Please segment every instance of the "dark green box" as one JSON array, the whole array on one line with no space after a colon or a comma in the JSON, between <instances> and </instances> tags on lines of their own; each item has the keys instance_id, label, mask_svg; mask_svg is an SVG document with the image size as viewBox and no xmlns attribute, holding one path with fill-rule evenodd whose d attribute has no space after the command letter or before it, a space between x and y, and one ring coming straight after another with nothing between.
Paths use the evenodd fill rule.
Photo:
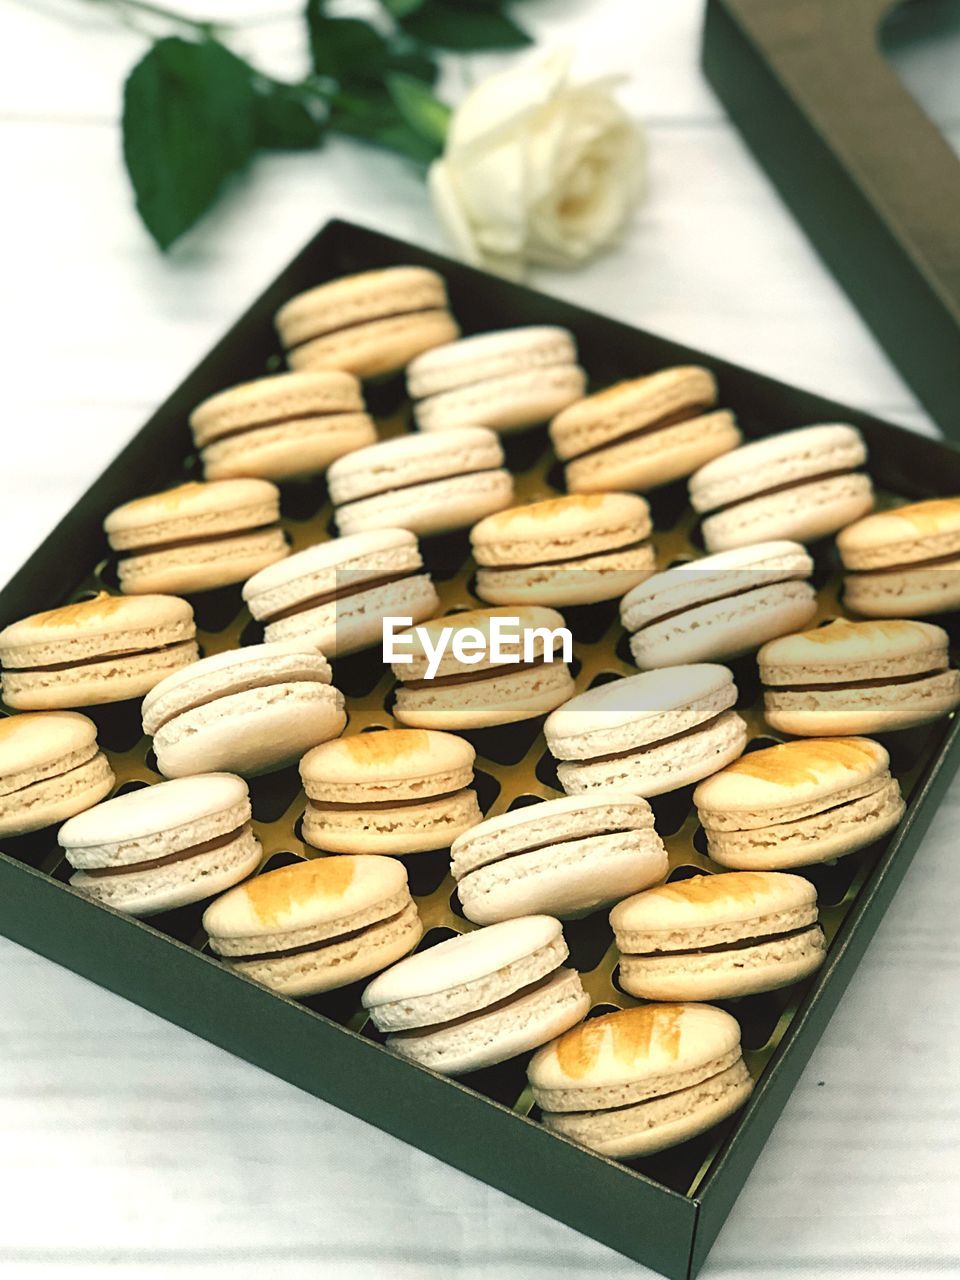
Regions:
<instances>
[{"instance_id":1,"label":"dark green box","mask_svg":"<svg viewBox=\"0 0 960 1280\"><path fill-rule=\"evenodd\" d=\"M960 720L940 727L937 748L915 786L904 822L883 847L833 941L827 963L809 987L740 1118L690 1194L683 1194L633 1168L590 1153L474 1090L398 1060L376 1043L311 1008L268 991L154 927L94 904L18 858L0 853L0 928L7 936L188 1029L674 1278L695 1275L906 869L960 756ZM748 434L760 435L818 421L849 421L862 429L871 450L871 469L880 486L914 498L960 491L960 453L872 418L689 349L349 224L331 223L312 241L165 403L0 594L0 626L64 599L103 551L101 521L106 512L135 493L148 492L169 469L169 458L190 451L187 414L203 398L278 361L272 317L279 304L304 287L356 270L401 263L422 263L439 269L448 280L454 309L468 332L523 323L560 323L575 331L585 365L600 385L633 374L687 361L707 364L718 376L722 403L735 407Z\"/></svg>"}]
</instances>

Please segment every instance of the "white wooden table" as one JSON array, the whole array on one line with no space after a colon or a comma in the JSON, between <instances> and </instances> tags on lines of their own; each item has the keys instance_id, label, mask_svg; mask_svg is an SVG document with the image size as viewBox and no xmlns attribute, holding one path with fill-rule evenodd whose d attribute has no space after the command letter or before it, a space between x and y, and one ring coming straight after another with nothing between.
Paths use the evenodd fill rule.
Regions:
<instances>
[{"instance_id":1,"label":"white wooden table","mask_svg":"<svg viewBox=\"0 0 960 1280\"><path fill-rule=\"evenodd\" d=\"M505 1276L638 1276L642 1269L544 1217L9 943L0 940L0 1270L18 1280L123 1278L297 1280L306 1276L493 1279ZM168 259L155 252L131 211L116 125L122 79L143 43L82 0L7 0L0 8L4 377L2 576L7 577L241 308L327 217L344 216L439 247L420 184L400 161L357 145L334 143L320 153L262 159ZM934 1276L960 1272L958 920L960 881L954 846L960 787L954 787L702 1273L711 1278ZM698 72L699 0L526 0L521 15L542 39L576 41L586 71L622 67L633 75L624 97L651 133L651 191L624 247L579 273L536 277L545 289L926 431L933 429L746 152ZM297 71L303 59L296 0L208 0L202 16L253 17L237 38L278 74ZM487 74L498 60L476 58L467 76Z\"/></svg>"}]
</instances>

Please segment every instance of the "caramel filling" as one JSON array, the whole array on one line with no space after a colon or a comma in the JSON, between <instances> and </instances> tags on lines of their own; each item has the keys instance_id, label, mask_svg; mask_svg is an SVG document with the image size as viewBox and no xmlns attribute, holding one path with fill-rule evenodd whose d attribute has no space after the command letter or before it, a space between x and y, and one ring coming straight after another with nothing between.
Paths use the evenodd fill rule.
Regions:
<instances>
[{"instance_id":1,"label":"caramel filling","mask_svg":"<svg viewBox=\"0 0 960 1280\"><path fill-rule=\"evenodd\" d=\"M405 906L400 912L356 929L325 939L275 951L219 957L229 963L248 963L278 959L313 952L319 952L355 939L383 926L400 920L407 908Z\"/></svg>"},{"instance_id":2,"label":"caramel filling","mask_svg":"<svg viewBox=\"0 0 960 1280\"><path fill-rule=\"evenodd\" d=\"M714 508L704 513L704 517L711 517L748 503L797 488L849 475L863 474L860 468L853 467L849 468L841 468L784 482L778 485L752 493Z\"/></svg>"},{"instance_id":3,"label":"caramel filling","mask_svg":"<svg viewBox=\"0 0 960 1280\"><path fill-rule=\"evenodd\" d=\"M561 562L542 561L531 563L480 564L480 571L489 573L505 570L553 569L600 557L620 554L651 547L650 539L643 539L623 545L605 548L576 555L563 557ZM603 566L599 566L597 572L604 571Z\"/></svg>"},{"instance_id":4,"label":"caramel filling","mask_svg":"<svg viewBox=\"0 0 960 1280\"><path fill-rule=\"evenodd\" d=\"M223 542L247 536L281 530L280 522L272 522L265 525L248 527L212 534L181 538L160 543L124 548L120 553L122 559L126 559L179 549L186 547Z\"/></svg>"},{"instance_id":5,"label":"caramel filling","mask_svg":"<svg viewBox=\"0 0 960 1280\"><path fill-rule=\"evenodd\" d=\"M438 1030L447 1030L487 1014L491 1014L509 1007L527 996L544 989L553 981L559 971L555 969L543 977L522 987L490 1004L443 1022L390 1032L391 1039L403 1039L426 1035Z\"/></svg>"},{"instance_id":6,"label":"caramel filling","mask_svg":"<svg viewBox=\"0 0 960 1280\"><path fill-rule=\"evenodd\" d=\"M780 933L746 937L730 942L683 949L661 949L640 953L623 953L633 958L650 958L664 956L702 955L728 952L733 953L743 949L814 934L817 927L815 923Z\"/></svg>"},{"instance_id":7,"label":"caramel filling","mask_svg":"<svg viewBox=\"0 0 960 1280\"><path fill-rule=\"evenodd\" d=\"M824 692L885 687L891 685L904 685L927 680L950 669L945 661L942 667L915 674L848 681L809 683L790 685L768 684L767 689L771 692L798 692Z\"/></svg>"},{"instance_id":8,"label":"caramel filling","mask_svg":"<svg viewBox=\"0 0 960 1280\"><path fill-rule=\"evenodd\" d=\"M452 798L461 795L466 788L458 788L457 790L420 797L401 798L379 801L339 802L318 800L308 797L307 807L318 812L389 811L394 809L418 806Z\"/></svg>"},{"instance_id":9,"label":"caramel filling","mask_svg":"<svg viewBox=\"0 0 960 1280\"><path fill-rule=\"evenodd\" d=\"M565 465L599 453L636 439L694 419L715 408L711 402L697 402L664 416L642 427L636 428L616 437L593 446L569 457L565 461Z\"/></svg>"},{"instance_id":10,"label":"caramel filling","mask_svg":"<svg viewBox=\"0 0 960 1280\"><path fill-rule=\"evenodd\" d=\"M154 655L193 647L196 641L192 640L180 641L141 650L120 650L92 657L29 667L15 667L7 666L3 668L5 674L20 674L46 672L65 671L76 668L106 663L112 661Z\"/></svg>"},{"instance_id":11,"label":"caramel filling","mask_svg":"<svg viewBox=\"0 0 960 1280\"><path fill-rule=\"evenodd\" d=\"M385 585L403 580L421 573L422 568L402 570L366 579L359 582L345 584L327 592L314 595L269 615L262 619L265 625L271 624L324 605L352 597Z\"/></svg>"},{"instance_id":12,"label":"caramel filling","mask_svg":"<svg viewBox=\"0 0 960 1280\"><path fill-rule=\"evenodd\" d=\"M226 846L238 839L251 828L248 823L239 828L201 843L176 852L136 863L102 868L81 868L83 875L99 878L136 873L184 861Z\"/></svg>"}]
</instances>

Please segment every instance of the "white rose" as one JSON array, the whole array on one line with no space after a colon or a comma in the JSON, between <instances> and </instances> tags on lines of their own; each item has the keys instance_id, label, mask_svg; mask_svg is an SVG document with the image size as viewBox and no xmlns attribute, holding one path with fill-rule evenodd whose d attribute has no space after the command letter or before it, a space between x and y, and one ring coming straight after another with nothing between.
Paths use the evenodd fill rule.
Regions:
<instances>
[{"instance_id":1,"label":"white rose","mask_svg":"<svg viewBox=\"0 0 960 1280\"><path fill-rule=\"evenodd\" d=\"M559 51L495 75L478 85L455 111L450 122L443 156L431 166L428 182L434 207L450 238L466 261L511 277L521 277L527 264L566 266L585 259L618 239L645 184L645 146L639 129L613 97L611 79L578 84L569 82L571 52Z\"/></svg>"}]
</instances>

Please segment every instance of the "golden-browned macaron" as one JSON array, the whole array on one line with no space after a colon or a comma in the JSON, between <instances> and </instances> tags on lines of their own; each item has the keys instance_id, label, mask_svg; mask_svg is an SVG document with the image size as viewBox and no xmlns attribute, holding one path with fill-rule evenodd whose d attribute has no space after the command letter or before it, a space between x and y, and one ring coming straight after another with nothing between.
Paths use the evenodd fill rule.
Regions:
<instances>
[{"instance_id":1,"label":"golden-browned macaron","mask_svg":"<svg viewBox=\"0 0 960 1280\"><path fill-rule=\"evenodd\" d=\"M891 776L887 749L869 738L836 738L796 740L749 753L698 785L693 798L706 835L710 856L719 864L736 869L769 870L816 864L859 850L888 834L899 822L905 808L897 780Z\"/></svg>"},{"instance_id":2,"label":"golden-browned macaron","mask_svg":"<svg viewBox=\"0 0 960 1280\"><path fill-rule=\"evenodd\" d=\"M599 491L613 489L649 490L686 476L710 460L736 447L742 438L730 411L716 409L717 389L712 373L701 367L691 366L672 368L618 384L569 406L555 417L549 429L557 455L565 464L566 486L572 491Z\"/></svg>"},{"instance_id":3,"label":"golden-browned macaron","mask_svg":"<svg viewBox=\"0 0 960 1280\"><path fill-rule=\"evenodd\" d=\"M840 531L836 541L846 572L844 602L851 610L869 617L898 617L935 614L960 608L960 497L948 497L921 502L870 515Z\"/></svg>"},{"instance_id":4,"label":"golden-browned macaron","mask_svg":"<svg viewBox=\"0 0 960 1280\"><path fill-rule=\"evenodd\" d=\"M276 326L293 370L342 369L366 380L403 369L417 354L457 338L460 329L449 311L445 282L437 272L418 266L397 266L344 277L306 291L289 300L277 313Z\"/></svg>"},{"instance_id":5,"label":"golden-browned macaron","mask_svg":"<svg viewBox=\"0 0 960 1280\"><path fill-rule=\"evenodd\" d=\"M838 618L824 627L774 639L761 649L757 658L764 689L765 716L771 726L784 732L806 736L868 734L902 729L934 721L960 706L960 671L949 668L949 637L941 627L919 621L897 619L853 622Z\"/></svg>"},{"instance_id":6,"label":"golden-browned macaron","mask_svg":"<svg viewBox=\"0 0 960 1280\"><path fill-rule=\"evenodd\" d=\"M318 370L282 373L234 386L209 397L191 413L190 424L207 480L244 476L283 480L322 472L336 458L376 441L376 428L365 407L359 380L344 371Z\"/></svg>"},{"instance_id":7,"label":"golden-browned macaron","mask_svg":"<svg viewBox=\"0 0 960 1280\"><path fill-rule=\"evenodd\" d=\"M85 716L71 712L36 712L0 718L0 836L20 835L60 822L92 806L109 794L115 780L110 763L98 747L96 725Z\"/></svg>"},{"instance_id":8,"label":"golden-browned macaron","mask_svg":"<svg viewBox=\"0 0 960 1280\"><path fill-rule=\"evenodd\" d=\"M133 500L113 510L103 522L112 549L119 553L118 575L121 589L125 594L169 593L190 594L241 582L259 570L285 557L289 550L280 522L280 493L274 484L262 479L236 479L201 483L191 482L166 491Z\"/></svg>"}]
</instances>

